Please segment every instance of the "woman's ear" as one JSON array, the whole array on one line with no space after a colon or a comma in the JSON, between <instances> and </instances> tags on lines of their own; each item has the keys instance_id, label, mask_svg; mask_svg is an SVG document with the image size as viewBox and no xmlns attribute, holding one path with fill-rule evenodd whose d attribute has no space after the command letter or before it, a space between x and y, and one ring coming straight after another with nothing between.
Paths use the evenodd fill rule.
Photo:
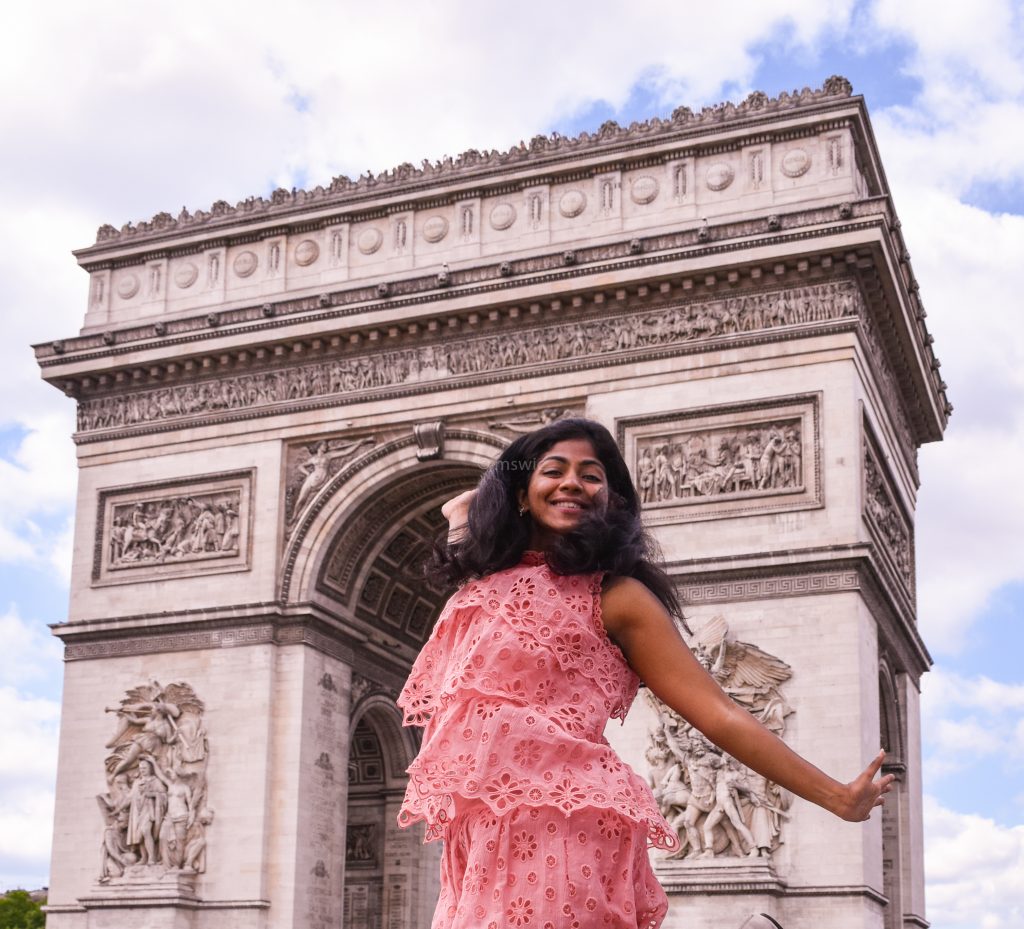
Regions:
<instances>
[{"instance_id":1,"label":"woman's ear","mask_svg":"<svg viewBox=\"0 0 1024 929\"><path fill-rule=\"evenodd\" d=\"M526 505L528 495L526 488L519 488L516 494L517 504L520 509Z\"/></svg>"}]
</instances>

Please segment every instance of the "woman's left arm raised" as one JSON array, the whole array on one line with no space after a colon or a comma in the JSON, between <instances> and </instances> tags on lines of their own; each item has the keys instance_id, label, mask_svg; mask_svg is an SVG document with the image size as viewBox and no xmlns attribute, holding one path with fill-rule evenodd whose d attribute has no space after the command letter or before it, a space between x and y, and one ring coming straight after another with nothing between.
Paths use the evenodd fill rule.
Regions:
<instances>
[{"instance_id":1,"label":"woman's left arm raised","mask_svg":"<svg viewBox=\"0 0 1024 929\"><path fill-rule=\"evenodd\" d=\"M607 581L602 594L602 610L605 628L624 654L631 667L652 692L726 752L775 783L850 822L867 820L873 808L882 804L893 780L891 774L876 779L885 754L881 752L855 780L845 784L833 779L788 747L784 742L733 701L694 657L662 604L644 584L634 578L620 577Z\"/></svg>"}]
</instances>

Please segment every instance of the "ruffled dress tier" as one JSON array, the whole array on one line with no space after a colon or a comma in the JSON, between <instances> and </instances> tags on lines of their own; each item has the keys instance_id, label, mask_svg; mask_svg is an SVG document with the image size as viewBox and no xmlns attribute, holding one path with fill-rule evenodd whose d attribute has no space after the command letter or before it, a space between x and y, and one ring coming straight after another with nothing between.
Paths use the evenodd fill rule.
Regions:
<instances>
[{"instance_id":1,"label":"ruffled dress tier","mask_svg":"<svg viewBox=\"0 0 1024 929\"><path fill-rule=\"evenodd\" d=\"M540 553L527 552L519 565L466 584L448 601L398 700L407 724L425 727L420 751L408 770L409 782L399 818L400 826L426 821L426 841L445 839L440 896L431 929L573 929L599 927L657 929L668 905L646 856L649 845L674 851L679 839L661 815L647 784L617 756L602 734L610 718L625 719L640 682L605 631L600 612L601 574L565 575L554 574Z\"/></svg>"}]
</instances>

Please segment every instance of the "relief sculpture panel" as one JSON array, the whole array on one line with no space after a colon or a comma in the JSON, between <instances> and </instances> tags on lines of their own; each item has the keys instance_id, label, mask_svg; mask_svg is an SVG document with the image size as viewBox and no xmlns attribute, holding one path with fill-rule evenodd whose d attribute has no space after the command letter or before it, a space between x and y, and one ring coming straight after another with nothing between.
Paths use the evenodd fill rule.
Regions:
<instances>
[{"instance_id":1,"label":"relief sculpture panel","mask_svg":"<svg viewBox=\"0 0 1024 929\"><path fill-rule=\"evenodd\" d=\"M914 552L912 527L884 465L884 458L866 423L863 440L864 520L879 540L882 548L892 561L899 579L912 596L914 589Z\"/></svg>"},{"instance_id":2,"label":"relief sculpture panel","mask_svg":"<svg viewBox=\"0 0 1024 929\"><path fill-rule=\"evenodd\" d=\"M639 491L645 515L650 522L685 521L769 510L815 507L822 504L819 435L819 395L813 394L619 420L619 440Z\"/></svg>"},{"instance_id":3,"label":"relief sculpture panel","mask_svg":"<svg viewBox=\"0 0 1024 929\"><path fill-rule=\"evenodd\" d=\"M808 323L818 323L864 315L864 299L853 280L839 281L652 309L646 312L554 324L487 335L468 336L427 345L348 356L276 370L235 375L129 393L82 399L77 410L79 432L117 429L193 418L201 415L266 407L270 413L282 409L276 405L327 397L354 397L377 389L427 385L449 379L569 361L579 364L603 364L602 357L705 341L714 338Z\"/></svg>"},{"instance_id":4,"label":"relief sculpture panel","mask_svg":"<svg viewBox=\"0 0 1024 929\"><path fill-rule=\"evenodd\" d=\"M140 879L160 880L169 872L192 874L206 871L206 833L214 815L207 802L208 737L203 722L204 705L189 684L179 681L164 687L155 681L129 689L118 705L106 708L117 717L117 727L105 747L112 751L105 761L107 792L96 797L104 822L99 883L114 885Z\"/></svg>"},{"instance_id":5,"label":"relief sculpture panel","mask_svg":"<svg viewBox=\"0 0 1024 929\"><path fill-rule=\"evenodd\" d=\"M681 845L670 857L689 859L769 858L782 842L783 828L792 799L784 789L747 768L721 750L655 696L644 691L657 716L646 750L652 788L662 813L677 832ZM731 698L777 735L784 736L787 716L793 712L780 688L793 675L789 665L754 645L733 639L725 619L716 615L701 627L688 643L696 656Z\"/></svg>"},{"instance_id":6,"label":"relief sculpture panel","mask_svg":"<svg viewBox=\"0 0 1024 929\"><path fill-rule=\"evenodd\" d=\"M251 470L196 481L153 484L107 490L100 492L97 520L97 539L94 554L93 583L133 583L144 579L244 569L248 566Z\"/></svg>"}]
</instances>

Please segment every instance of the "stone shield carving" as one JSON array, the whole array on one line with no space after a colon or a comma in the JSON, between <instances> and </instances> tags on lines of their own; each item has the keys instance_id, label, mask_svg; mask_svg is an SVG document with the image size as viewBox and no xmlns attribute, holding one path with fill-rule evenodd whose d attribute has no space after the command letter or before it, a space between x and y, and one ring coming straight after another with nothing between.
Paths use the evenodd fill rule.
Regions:
<instances>
[{"instance_id":1,"label":"stone shield carving","mask_svg":"<svg viewBox=\"0 0 1024 929\"><path fill-rule=\"evenodd\" d=\"M209 745L203 719L204 705L189 684L177 681L165 687L154 681L128 690L118 705L106 708L117 717L117 729L105 746L112 751L105 761L107 792L96 797L104 821L100 883L117 883L120 879L148 874L157 878L169 871L196 873L206 870L206 831L213 821L213 811L208 807L207 776Z\"/></svg>"},{"instance_id":2,"label":"stone shield carving","mask_svg":"<svg viewBox=\"0 0 1024 929\"><path fill-rule=\"evenodd\" d=\"M646 751L654 794L663 814L679 835L680 849L670 857L692 859L721 858L769 858L779 844L791 799L785 791L722 752L668 706L646 691L657 718ZM700 628L689 643L697 658L732 699L780 737L784 735L786 717L793 712L779 688L793 675L789 665L754 645L733 639L723 617L715 616Z\"/></svg>"}]
</instances>

